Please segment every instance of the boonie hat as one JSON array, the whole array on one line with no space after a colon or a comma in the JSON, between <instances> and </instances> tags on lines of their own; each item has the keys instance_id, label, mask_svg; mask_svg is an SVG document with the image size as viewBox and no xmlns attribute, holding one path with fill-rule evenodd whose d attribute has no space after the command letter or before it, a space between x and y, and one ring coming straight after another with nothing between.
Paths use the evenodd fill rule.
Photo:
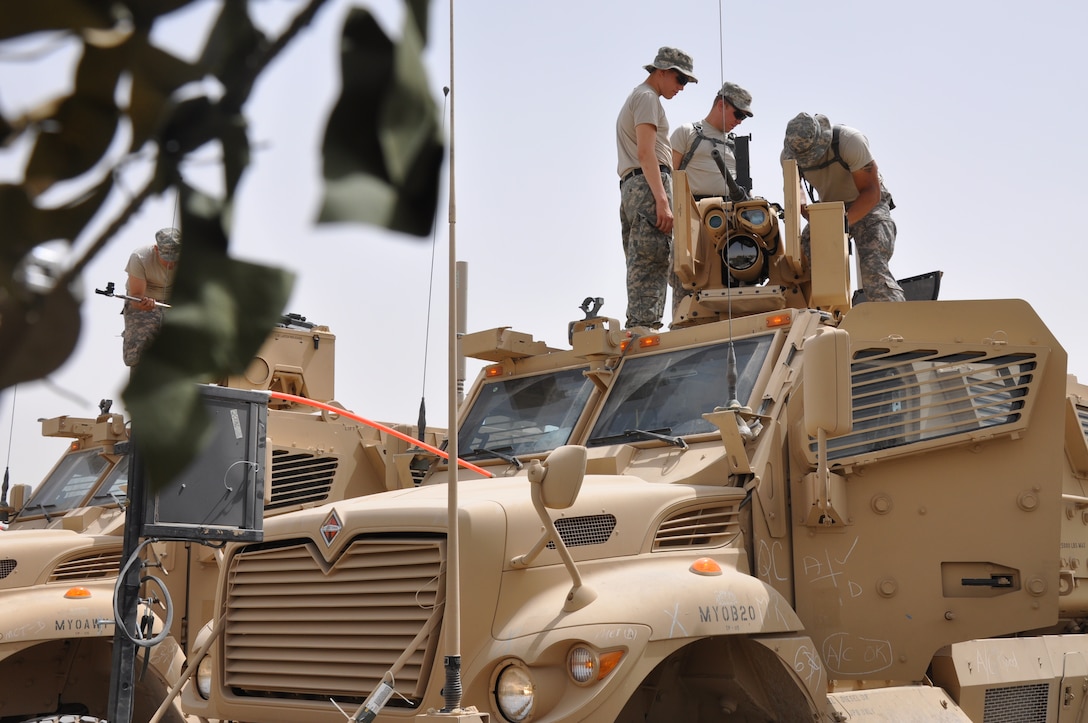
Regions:
<instances>
[{"instance_id":1,"label":"boonie hat","mask_svg":"<svg viewBox=\"0 0 1088 723\"><path fill-rule=\"evenodd\" d=\"M158 230L155 235L155 240L159 255L164 261L171 262L176 262L180 254L181 237L179 229L169 227Z\"/></svg>"},{"instance_id":2,"label":"boonie hat","mask_svg":"<svg viewBox=\"0 0 1088 723\"><path fill-rule=\"evenodd\" d=\"M725 82L718 94L728 102L735 108L750 117L754 115L750 107L752 101L752 97L750 93L735 83L729 82Z\"/></svg>"},{"instance_id":3,"label":"boonie hat","mask_svg":"<svg viewBox=\"0 0 1088 723\"><path fill-rule=\"evenodd\" d=\"M800 167L815 165L826 154L832 142L833 132L828 118L820 114L811 115L801 112L787 123L784 145L784 157L795 159Z\"/></svg>"},{"instance_id":4,"label":"boonie hat","mask_svg":"<svg viewBox=\"0 0 1088 723\"><path fill-rule=\"evenodd\" d=\"M679 71L687 77L689 82L698 83L697 79L693 74L693 61L690 55L678 49L669 47L660 47L653 63L643 67L649 72L658 69L674 69Z\"/></svg>"}]
</instances>

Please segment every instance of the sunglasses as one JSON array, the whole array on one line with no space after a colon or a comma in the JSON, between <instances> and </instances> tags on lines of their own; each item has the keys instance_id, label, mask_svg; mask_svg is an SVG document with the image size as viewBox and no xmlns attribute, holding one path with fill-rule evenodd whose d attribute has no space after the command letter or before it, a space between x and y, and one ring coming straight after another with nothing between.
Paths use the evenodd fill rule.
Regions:
<instances>
[{"instance_id":1,"label":"sunglasses","mask_svg":"<svg viewBox=\"0 0 1088 723\"><path fill-rule=\"evenodd\" d=\"M719 96L724 102L729 104L734 108L733 115L737 121L741 121L745 120L748 116L746 113L736 108L735 104L724 96Z\"/></svg>"},{"instance_id":2,"label":"sunglasses","mask_svg":"<svg viewBox=\"0 0 1088 723\"><path fill-rule=\"evenodd\" d=\"M676 74L677 81L680 86L683 87L687 85L689 81L689 79L686 75L679 71L674 69L674 73Z\"/></svg>"}]
</instances>

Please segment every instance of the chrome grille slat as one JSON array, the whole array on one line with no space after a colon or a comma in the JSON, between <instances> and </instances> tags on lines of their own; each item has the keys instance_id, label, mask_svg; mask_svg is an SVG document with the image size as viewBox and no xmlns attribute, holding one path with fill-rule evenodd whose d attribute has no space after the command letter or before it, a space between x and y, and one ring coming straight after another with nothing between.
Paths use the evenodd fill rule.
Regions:
<instances>
[{"instance_id":1,"label":"chrome grille slat","mask_svg":"<svg viewBox=\"0 0 1088 723\"><path fill-rule=\"evenodd\" d=\"M326 698L360 696L374 689L389 668L434 615L440 615L445 540L436 538L361 538L350 544L335 561L325 562L313 541L298 541L273 547L253 546L233 557L228 580L228 600L224 634L225 682L240 695ZM441 630L438 623L396 675L398 691L418 700L422 696Z\"/></svg>"}]
</instances>

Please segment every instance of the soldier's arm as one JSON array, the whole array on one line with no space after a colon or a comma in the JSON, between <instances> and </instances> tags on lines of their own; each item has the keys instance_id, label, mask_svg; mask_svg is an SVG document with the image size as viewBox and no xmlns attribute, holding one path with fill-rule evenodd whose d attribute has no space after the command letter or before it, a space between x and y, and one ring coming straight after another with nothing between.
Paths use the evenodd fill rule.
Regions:
<instances>
[{"instance_id":1,"label":"soldier's arm","mask_svg":"<svg viewBox=\"0 0 1088 723\"><path fill-rule=\"evenodd\" d=\"M859 221L876 206L880 198L880 187L879 174L875 160L856 171L852 172L852 176L859 195L853 202L847 212L847 222L851 225Z\"/></svg>"},{"instance_id":2,"label":"soldier's arm","mask_svg":"<svg viewBox=\"0 0 1088 723\"><path fill-rule=\"evenodd\" d=\"M129 296L135 297L141 299L140 303L131 302L140 310L148 311L155 308L154 300L146 295L147 289L146 280L129 274L126 284L126 289Z\"/></svg>"},{"instance_id":3,"label":"soldier's arm","mask_svg":"<svg viewBox=\"0 0 1088 723\"><path fill-rule=\"evenodd\" d=\"M659 162L655 153L656 136L657 130L654 125L647 123L641 123L636 126L636 136L638 156L644 175L655 200L656 218L656 228L666 234L671 232L674 219L658 166Z\"/></svg>"}]
</instances>

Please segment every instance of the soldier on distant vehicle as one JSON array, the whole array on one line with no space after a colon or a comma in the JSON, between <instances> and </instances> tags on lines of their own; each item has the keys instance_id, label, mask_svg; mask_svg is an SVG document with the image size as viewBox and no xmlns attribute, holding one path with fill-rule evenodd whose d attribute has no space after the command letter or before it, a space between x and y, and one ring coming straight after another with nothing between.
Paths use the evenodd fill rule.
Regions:
<instances>
[{"instance_id":1,"label":"soldier on distant vehicle","mask_svg":"<svg viewBox=\"0 0 1088 723\"><path fill-rule=\"evenodd\" d=\"M155 243L138 249L131 254L126 269L127 273L126 294L138 298L138 302L126 300L124 308L125 328L123 335L123 358L126 365L132 367L138 363L143 351L161 328L163 308L155 302L168 302L180 254L181 240L180 230L171 227L159 230L155 235Z\"/></svg>"},{"instance_id":2,"label":"soldier on distant vehicle","mask_svg":"<svg viewBox=\"0 0 1088 723\"><path fill-rule=\"evenodd\" d=\"M689 82L696 82L691 56L675 48L661 46L653 63L645 66L650 75L644 82L634 88L621 109L617 121L618 173L620 178L622 239L626 258L628 299L626 327L661 328L670 267L673 222L671 174L672 154L669 142L669 126L660 98L672 99Z\"/></svg>"},{"instance_id":3,"label":"soldier on distant vehicle","mask_svg":"<svg viewBox=\"0 0 1088 723\"><path fill-rule=\"evenodd\" d=\"M845 203L848 228L859 254L860 282L867 299L873 301L904 301L904 293L889 269L889 262L894 250L896 226L889 212L895 206L891 195L884 186L866 137L859 130L843 125L832 126L825 115L800 113L788 123L781 160L795 159L802 178L818 195L820 202L841 201ZM807 256L809 248L809 229L807 225L802 233L802 244ZM807 220L807 208L803 206L802 213Z\"/></svg>"}]
</instances>

